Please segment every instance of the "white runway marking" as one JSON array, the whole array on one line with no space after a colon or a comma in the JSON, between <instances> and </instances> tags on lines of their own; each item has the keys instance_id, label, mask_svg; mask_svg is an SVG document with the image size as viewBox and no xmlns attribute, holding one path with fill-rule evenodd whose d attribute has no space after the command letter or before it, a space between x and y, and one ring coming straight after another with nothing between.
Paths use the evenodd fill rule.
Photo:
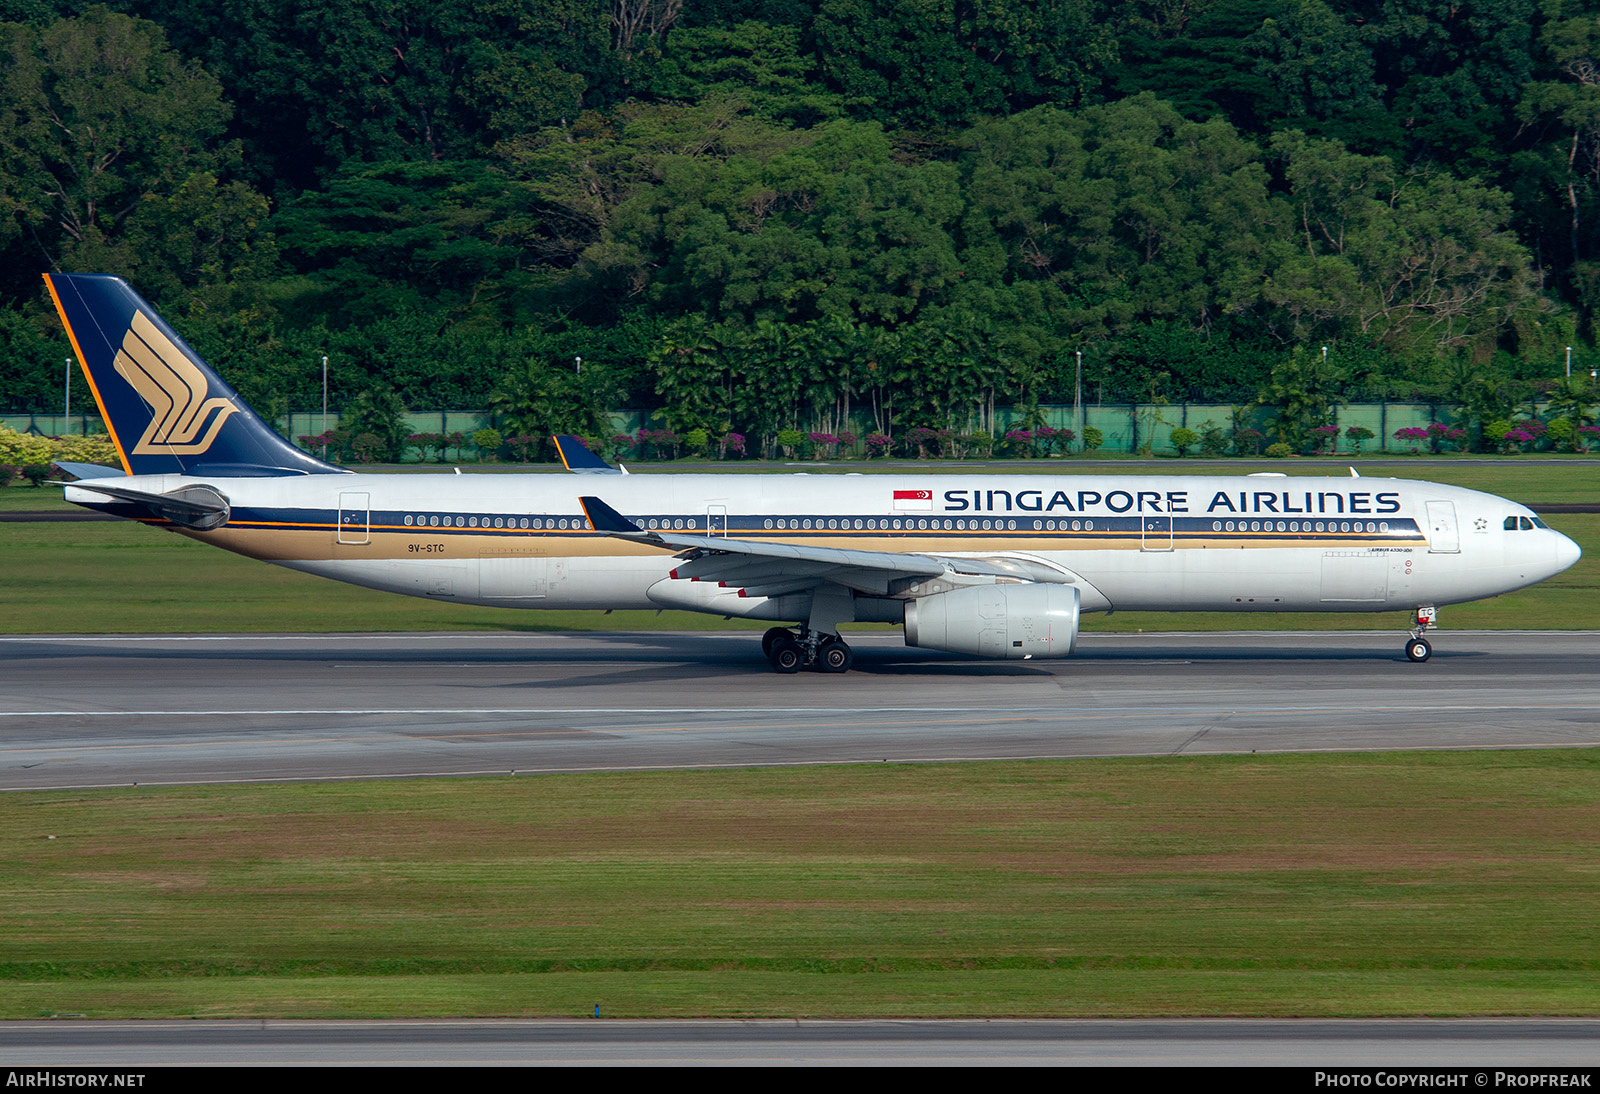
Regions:
<instances>
[{"instance_id":1,"label":"white runway marking","mask_svg":"<svg viewBox=\"0 0 1600 1094\"><path fill-rule=\"evenodd\" d=\"M1053 706L956 707L792 707L562 708L540 707L506 708L303 708L261 709L61 710L0 711L0 717L166 717L189 716L274 716L511 715L524 716L769 714L839 715L858 714L1010 714L1045 713L1063 716L1103 718L1146 718L1149 711L1109 711L1097 708L1076 708ZM1379 706L1342 703L1261 707L1240 705L1211 709L1185 706L1180 709L1185 718L1237 715L1294 715L1332 711L1342 713L1449 713L1538 710L1595 710L1593 702L1441 705L1425 703Z\"/></svg>"}]
</instances>

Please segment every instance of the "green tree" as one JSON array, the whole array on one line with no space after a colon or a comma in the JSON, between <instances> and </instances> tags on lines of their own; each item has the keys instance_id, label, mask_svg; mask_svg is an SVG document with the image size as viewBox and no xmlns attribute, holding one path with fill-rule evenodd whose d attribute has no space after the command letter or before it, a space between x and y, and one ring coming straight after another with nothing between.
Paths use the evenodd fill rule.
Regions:
<instances>
[{"instance_id":1,"label":"green tree","mask_svg":"<svg viewBox=\"0 0 1600 1094\"><path fill-rule=\"evenodd\" d=\"M341 416L341 429L353 438L371 437L362 454L362 462L398 462L403 458L409 433L405 417L406 407L397 392L386 386L374 386L360 392Z\"/></svg>"},{"instance_id":2,"label":"green tree","mask_svg":"<svg viewBox=\"0 0 1600 1094\"><path fill-rule=\"evenodd\" d=\"M1335 406L1347 402L1341 393L1343 379L1336 364L1327 364L1319 353L1309 353L1297 346L1288 358L1275 367L1257 397L1256 406L1269 412L1269 427L1280 443L1289 445L1294 451L1302 451L1311 446L1310 429L1330 424Z\"/></svg>"},{"instance_id":3,"label":"green tree","mask_svg":"<svg viewBox=\"0 0 1600 1094\"><path fill-rule=\"evenodd\" d=\"M1538 307L1529 255L1507 228L1510 210L1505 193L1436 171L1401 172L1386 158L1357 156L1335 141L1314 140L1292 130L1273 137L1273 151L1283 158L1293 234L1280 243L1265 291L1280 338L1287 341L1349 333L1398 349L1426 347L1433 350L1491 345L1518 314Z\"/></svg>"},{"instance_id":4,"label":"green tree","mask_svg":"<svg viewBox=\"0 0 1600 1094\"><path fill-rule=\"evenodd\" d=\"M1085 0L1003 0L983 5L959 4L949 0L821 0L813 28L830 82L848 99L864 103L874 118L914 127L950 126L983 114L999 114L1049 101L1080 103L1115 54L1110 29Z\"/></svg>"},{"instance_id":5,"label":"green tree","mask_svg":"<svg viewBox=\"0 0 1600 1094\"><path fill-rule=\"evenodd\" d=\"M240 110L236 125L249 150L258 185L286 179L294 189L305 188L346 161L453 161L488 150L495 141L576 116L584 104L598 106L625 95L618 56L613 47L611 5L603 0L444 0L422 5L396 0L237 0L223 5L197 0L133 0L147 16L164 22L177 45L220 77Z\"/></svg>"},{"instance_id":6,"label":"green tree","mask_svg":"<svg viewBox=\"0 0 1600 1094\"><path fill-rule=\"evenodd\" d=\"M237 266L258 278L271 257L255 234L263 213L261 199L242 184L218 181L230 158L220 139L231 110L216 79L169 48L160 26L94 6L82 17L59 20L42 29L22 24L0 24L0 244L11 279L40 267L103 270L161 287L226 282ZM12 292L32 294L13 283Z\"/></svg>"}]
</instances>

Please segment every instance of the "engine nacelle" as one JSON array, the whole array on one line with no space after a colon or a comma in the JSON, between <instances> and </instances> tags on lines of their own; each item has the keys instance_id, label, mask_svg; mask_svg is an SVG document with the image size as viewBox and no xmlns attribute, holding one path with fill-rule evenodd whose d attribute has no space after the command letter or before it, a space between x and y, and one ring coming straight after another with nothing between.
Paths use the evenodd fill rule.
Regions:
<instances>
[{"instance_id":1,"label":"engine nacelle","mask_svg":"<svg viewBox=\"0 0 1600 1094\"><path fill-rule=\"evenodd\" d=\"M995 659L1060 658L1072 654L1079 629L1080 593L1074 586L1054 584L977 585L908 601L905 606L905 642L909 646L969 654Z\"/></svg>"}]
</instances>

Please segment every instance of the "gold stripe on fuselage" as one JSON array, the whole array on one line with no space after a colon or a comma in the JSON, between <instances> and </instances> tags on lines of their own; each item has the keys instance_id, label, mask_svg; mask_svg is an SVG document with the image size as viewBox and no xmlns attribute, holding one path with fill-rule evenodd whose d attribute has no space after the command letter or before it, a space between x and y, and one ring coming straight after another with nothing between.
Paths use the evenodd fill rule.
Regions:
<instances>
[{"instance_id":1,"label":"gold stripe on fuselage","mask_svg":"<svg viewBox=\"0 0 1600 1094\"><path fill-rule=\"evenodd\" d=\"M440 559L469 560L525 555L553 558L616 557L669 557L674 551L582 531L547 531L514 534L434 530L372 525L367 543L337 543L335 524L296 525L271 522L237 522L209 532L173 528L186 536L250 557L268 561L316 561L350 559ZM1146 551L1137 535L1089 535L1082 533L979 534L908 537L891 533L874 536L814 536L750 532L736 537L753 541L905 554L980 554L1058 552L1119 551L1148 554L1171 554L1174 550L1353 549L1380 547L1426 547L1421 535L1322 536L1312 540L1283 541L1260 533L1236 533L1228 536L1176 534L1171 549ZM438 550L422 551L419 547L437 543Z\"/></svg>"}]
</instances>

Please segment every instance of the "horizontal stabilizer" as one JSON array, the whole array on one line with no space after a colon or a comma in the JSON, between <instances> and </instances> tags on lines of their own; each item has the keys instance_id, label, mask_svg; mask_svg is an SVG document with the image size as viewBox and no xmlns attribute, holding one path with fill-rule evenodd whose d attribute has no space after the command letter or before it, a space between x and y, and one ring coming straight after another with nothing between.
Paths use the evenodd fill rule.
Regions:
<instances>
[{"instance_id":1,"label":"horizontal stabilizer","mask_svg":"<svg viewBox=\"0 0 1600 1094\"><path fill-rule=\"evenodd\" d=\"M127 477L125 472L120 469L85 463L57 461L53 465L76 479L86 480Z\"/></svg>"},{"instance_id":2,"label":"horizontal stabilizer","mask_svg":"<svg viewBox=\"0 0 1600 1094\"><path fill-rule=\"evenodd\" d=\"M590 450L580 438L570 435L553 435L553 441L566 469L573 473L586 474L624 474L625 472L612 468Z\"/></svg>"},{"instance_id":3,"label":"horizontal stabilizer","mask_svg":"<svg viewBox=\"0 0 1600 1094\"><path fill-rule=\"evenodd\" d=\"M153 514L180 526L200 530L210 530L226 523L230 513L228 500L211 487L201 485L187 486L171 493L159 494L106 484L103 480L86 481L52 483L67 487L67 500L74 501L72 491L87 492L142 506Z\"/></svg>"}]
</instances>

